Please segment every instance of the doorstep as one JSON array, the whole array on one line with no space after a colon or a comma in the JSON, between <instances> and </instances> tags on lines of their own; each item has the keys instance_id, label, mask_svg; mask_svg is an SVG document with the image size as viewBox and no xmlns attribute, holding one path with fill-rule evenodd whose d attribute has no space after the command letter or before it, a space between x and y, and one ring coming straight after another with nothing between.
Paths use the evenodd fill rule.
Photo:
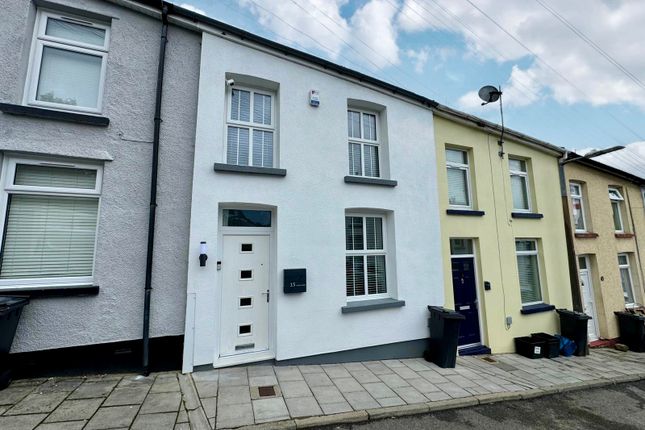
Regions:
<instances>
[{"instance_id":1,"label":"doorstep","mask_svg":"<svg viewBox=\"0 0 645 430\"><path fill-rule=\"evenodd\" d=\"M497 402L525 399L578 389L584 389L645 378L645 364L638 353L595 348L589 356L533 360L514 354L502 354L482 357L472 356L457 357L457 368L444 369L421 359L388 360L322 365L287 366L256 365L201 371L183 375L177 372L165 372L143 377L135 375L96 375L82 377L18 380L0 394L0 428L12 428L23 425L32 428L55 422L63 428L102 428L106 426L165 428L183 429L246 428L276 428L289 429L362 422L389 417L411 415Z\"/></svg>"}]
</instances>

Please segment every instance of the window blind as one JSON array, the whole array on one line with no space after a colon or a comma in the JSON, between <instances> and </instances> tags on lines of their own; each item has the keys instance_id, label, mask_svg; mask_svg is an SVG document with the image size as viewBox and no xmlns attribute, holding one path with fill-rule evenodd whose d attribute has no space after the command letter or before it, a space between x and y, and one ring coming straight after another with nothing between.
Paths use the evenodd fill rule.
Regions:
<instances>
[{"instance_id":1,"label":"window blind","mask_svg":"<svg viewBox=\"0 0 645 430\"><path fill-rule=\"evenodd\" d=\"M231 105L231 120L234 120L248 122L250 121L250 92L243 90L236 90L232 90Z\"/></svg>"},{"instance_id":2,"label":"window blind","mask_svg":"<svg viewBox=\"0 0 645 430\"><path fill-rule=\"evenodd\" d=\"M268 167L273 167L273 132L260 130L253 130L253 166Z\"/></svg>"},{"instance_id":3,"label":"window blind","mask_svg":"<svg viewBox=\"0 0 645 430\"><path fill-rule=\"evenodd\" d=\"M353 111L348 111L348 137L353 138L360 138L361 136L360 117L360 113Z\"/></svg>"},{"instance_id":4,"label":"window blind","mask_svg":"<svg viewBox=\"0 0 645 430\"><path fill-rule=\"evenodd\" d=\"M538 268L537 255L518 255L517 257L519 278L522 303L529 303L542 301Z\"/></svg>"},{"instance_id":5,"label":"window blind","mask_svg":"<svg viewBox=\"0 0 645 430\"><path fill-rule=\"evenodd\" d=\"M349 175L361 175L362 170L361 169L361 144L349 143Z\"/></svg>"},{"instance_id":6,"label":"window blind","mask_svg":"<svg viewBox=\"0 0 645 430\"><path fill-rule=\"evenodd\" d=\"M449 204L453 205L466 206L470 205L468 193L467 170L464 169L448 167L447 169Z\"/></svg>"},{"instance_id":7,"label":"window blind","mask_svg":"<svg viewBox=\"0 0 645 430\"><path fill-rule=\"evenodd\" d=\"M249 129L237 127L229 126L227 134L227 164L248 165L249 155Z\"/></svg>"},{"instance_id":8,"label":"window blind","mask_svg":"<svg viewBox=\"0 0 645 430\"><path fill-rule=\"evenodd\" d=\"M271 96L263 94L255 93L254 92L253 122L260 124L269 125L272 123Z\"/></svg>"},{"instance_id":9,"label":"window blind","mask_svg":"<svg viewBox=\"0 0 645 430\"><path fill-rule=\"evenodd\" d=\"M93 169L83 169L36 165L22 164L17 164L15 172L14 183L16 185L43 187L72 188L94 190L96 185L97 171Z\"/></svg>"},{"instance_id":10,"label":"window blind","mask_svg":"<svg viewBox=\"0 0 645 430\"><path fill-rule=\"evenodd\" d=\"M368 294L382 294L387 292L386 286L385 257L384 255L366 255L367 263Z\"/></svg>"},{"instance_id":11,"label":"window blind","mask_svg":"<svg viewBox=\"0 0 645 430\"><path fill-rule=\"evenodd\" d=\"M380 177L379 164L379 160L378 147L373 145L364 145L364 175L372 177Z\"/></svg>"},{"instance_id":12,"label":"window blind","mask_svg":"<svg viewBox=\"0 0 645 430\"><path fill-rule=\"evenodd\" d=\"M527 177L515 175L511 175L511 186L513 201L513 205L514 209L529 210L528 193L526 178Z\"/></svg>"},{"instance_id":13,"label":"window blind","mask_svg":"<svg viewBox=\"0 0 645 430\"><path fill-rule=\"evenodd\" d=\"M379 250L383 249L383 238L382 223L382 219L377 217L366 217L365 220L366 225L367 245L367 250Z\"/></svg>"},{"instance_id":14,"label":"window blind","mask_svg":"<svg viewBox=\"0 0 645 430\"><path fill-rule=\"evenodd\" d=\"M628 266L620 268L621 284L624 294L624 299L626 304L630 304L634 303L634 299L632 289L630 274Z\"/></svg>"},{"instance_id":15,"label":"window blind","mask_svg":"<svg viewBox=\"0 0 645 430\"><path fill-rule=\"evenodd\" d=\"M446 161L449 162L460 164L468 164L467 157L467 155L465 151L451 149L447 149L446 152Z\"/></svg>"},{"instance_id":16,"label":"window blind","mask_svg":"<svg viewBox=\"0 0 645 430\"><path fill-rule=\"evenodd\" d=\"M92 276L95 238L98 209L98 198L45 196L12 194L9 198L5 234L0 266L0 279L65 277Z\"/></svg>"},{"instance_id":17,"label":"window blind","mask_svg":"<svg viewBox=\"0 0 645 430\"><path fill-rule=\"evenodd\" d=\"M347 296L364 295L365 293L364 268L363 263L363 256L346 256L346 292Z\"/></svg>"},{"instance_id":18,"label":"window blind","mask_svg":"<svg viewBox=\"0 0 645 430\"><path fill-rule=\"evenodd\" d=\"M346 250L364 250L363 233L363 217L345 217L346 245Z\"/></svg>"},{"instance_id":19,"label":"window blind","mask_svg":"<svg viewBox=\"0 0 645 430\"><path fill-rule=\"evenodd\" d=\"M363 113L363 139L377 141L376 128L376 116L372 114L367 114Z\"/></svg>"}]
</instances>

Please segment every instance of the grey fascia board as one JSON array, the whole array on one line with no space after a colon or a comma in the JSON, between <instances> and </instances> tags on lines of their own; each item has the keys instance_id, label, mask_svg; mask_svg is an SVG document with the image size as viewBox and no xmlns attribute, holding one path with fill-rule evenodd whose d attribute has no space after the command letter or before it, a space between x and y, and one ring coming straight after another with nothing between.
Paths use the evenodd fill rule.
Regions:
<instances>
[{"instance_id":1,"label":"grey fascia board","mask_svg":"<svg viewBox=\"0 0 645 430\"><path fill-rule=\"evenodd\" d=\"M390 187L396 187L399 183L395 180L386 179L380 178L362 177L352 176L344 176L344 183L362 184L383 186Z\"/></svg>"},{"instance_id":2,"label":"grey fascia board","mask_svg":"<svg viewBox=\"0 0 645 430\"><path fill-rule=\"evenodd\" d=\"M264 175L282 177L286 176L286 169L274 168L263 167L245 166L234 165L222 163L214 163L214 171L222 173L238 173L247 174Z\"/></svg>"},{"instance_id":3,"label":"grey fascia board","mask_svg":"<svg viewBox=\"0 0 645 430\"><path fill-rule=\"evenodd\" d=\"M405 306L405 301L391 298L384 299L369 299L365 300L348 302L345 306L341 307L341 313L345 314L347 313L351 313L367 311L381 309L392 308Z\"/></svg>"}]
</instances>

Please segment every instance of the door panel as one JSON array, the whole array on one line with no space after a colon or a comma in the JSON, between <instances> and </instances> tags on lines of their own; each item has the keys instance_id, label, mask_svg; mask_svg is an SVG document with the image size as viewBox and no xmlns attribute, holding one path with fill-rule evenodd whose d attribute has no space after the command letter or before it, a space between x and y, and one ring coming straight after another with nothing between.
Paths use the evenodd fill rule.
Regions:
<instances>
[{"instance_id":1,"label":"door panel","mask_svg":"<svg viewBox=\"0 0 645 430\"><path fill-rule=\"evenodd\" d=\"M599 335L597 328L596 316L594 299L593 290L590 273L588 268L589 266L589 260L586 265L587 269L581 269L579 275L581 286L583 309L586 314L592 317L592 319L588 320L588 333L589 341L597 340Z\"/></svg>"},{"instance_id":2,"label":"door panel","mask_svg":"<svg viewBox=\"0 0 645 430\"><path fill-rule=\"evenodd\" d=\"M455 305L455 310L467 318L460 324L459 345L466 345L481 342L478 307L474 261L474 257L452 257L452 270L453 286Z\"/></svg>"},{"instance_id":3,"label":"door panel","mask_svg":"<svg viewBox=\"0 0 645 430\"><path fill-rule=\"evenodd\" d=\"M269 236L241 236L224 235L223 240L223 249L222 268L223 272L220 347L220 355L224 356L268 350L268 319L269 281Z\"/></svg>"}]
</instances>

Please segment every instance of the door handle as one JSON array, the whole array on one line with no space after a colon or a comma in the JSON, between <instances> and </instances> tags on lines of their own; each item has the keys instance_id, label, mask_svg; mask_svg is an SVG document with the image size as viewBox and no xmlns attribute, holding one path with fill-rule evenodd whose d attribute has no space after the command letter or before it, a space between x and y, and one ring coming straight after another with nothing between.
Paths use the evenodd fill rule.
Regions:
<instances>
[{"instance_id":1,"label":"door handle","mask_svg":"<svg viewBox=\"0 0 645 430\"><path fill-rule=\"evenodd\" d=\"M260 294L266 295L266 298L267 304L270 300L270 291L268 290L265 291L267 292L263 292Z\"/></svg>"}]
</instances>

